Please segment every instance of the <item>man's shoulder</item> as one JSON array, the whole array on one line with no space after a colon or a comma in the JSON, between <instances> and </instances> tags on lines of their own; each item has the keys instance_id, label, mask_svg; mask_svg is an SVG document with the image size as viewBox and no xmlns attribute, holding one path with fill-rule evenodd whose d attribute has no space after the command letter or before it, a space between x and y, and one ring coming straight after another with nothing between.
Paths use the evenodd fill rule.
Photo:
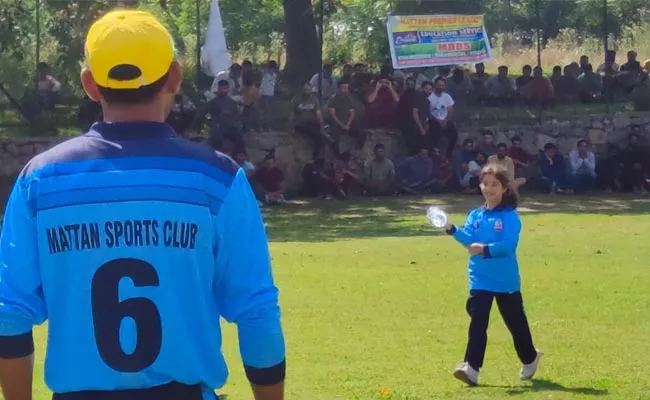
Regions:
<instances>
[{"instance_id":1,"label":"man's shoulder","mask_svg":"<svg viewBox=\"0 0 650 400\"><path fill-rule=\"evenodd\" d=\"M49 168L62 164L95 160L124 159L138 157L155 158L160 157L174 159L190 160L207 165L207 170L218 171L219 180L228 186L233 182L239 168L235 161L228 156L202 144L191 141L181 137L174 137L163 140L156 146L135 146L127 147L118 145L88 134L84 134L62 142L31 159L22 170L20 177L26 177L39 173Z\"/></svg>"}]
</instances>

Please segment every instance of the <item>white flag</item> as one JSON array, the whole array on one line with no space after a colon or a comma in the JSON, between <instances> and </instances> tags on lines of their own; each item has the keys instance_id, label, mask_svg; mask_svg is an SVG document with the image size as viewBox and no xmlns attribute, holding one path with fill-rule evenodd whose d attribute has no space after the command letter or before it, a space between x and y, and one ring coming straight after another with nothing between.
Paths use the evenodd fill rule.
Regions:
<instances>
[{"instance_id":1,"label":"white flag","mask_svg":"<svg viewBox=\"0 0 650 400\"><path fill-rule=\"evenodd\" d=\"M229 68L231 66L231 62L226 43L225 32L219 6L218 0L213 0L211 6L205 42L201 50L201 67L209 76L214 76L219 72Z\"/></svg>"}]
</instances>

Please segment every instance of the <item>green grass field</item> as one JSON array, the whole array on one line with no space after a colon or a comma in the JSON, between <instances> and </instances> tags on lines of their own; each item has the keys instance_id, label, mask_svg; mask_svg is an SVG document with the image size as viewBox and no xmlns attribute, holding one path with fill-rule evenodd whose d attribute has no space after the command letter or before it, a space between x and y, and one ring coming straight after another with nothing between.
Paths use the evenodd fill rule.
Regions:
<instances>
[{"instance_id":1,"label":"green grass field","mask_svg":"<svg viewBox=\"0 0 650 400\"><path fill-rule=\"evenodd\" d=\"M576 399L599 398L630 400L650 399L650 376L647 372L650 349L650 269L648 265L648 236L650 232L650 200L607 197L592 199L573 197L538 197L527 200L522 207L524 227L519 249L525 302L536 344L546 353L535 381L523 384L518 379L519 364L506 329L494 307L486 361L481 377L482 387L469 389L453 379L450 371L463 356L468 318L463 310L467 294L466 251L449 238L426 226L425 205L444 204L459 224L468 208L480 203L479 197L440 197L295 204L266 211L276 278L280 290L288 352L287 398L300 400L361 399L423 400L438 399ZM230 400L248 400L252 398L242 370L233 326L226 326L223 349L230 364L231 378L221 392ZM37 330L36 400L50 398L42 379L45 328Z\"/></svg>"}]
</instances>

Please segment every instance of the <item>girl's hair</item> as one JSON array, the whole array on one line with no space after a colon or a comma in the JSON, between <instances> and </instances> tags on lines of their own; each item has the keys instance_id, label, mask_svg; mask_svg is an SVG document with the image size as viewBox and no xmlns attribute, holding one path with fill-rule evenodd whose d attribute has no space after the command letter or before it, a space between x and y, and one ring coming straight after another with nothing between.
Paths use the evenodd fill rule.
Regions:
<instances>
[{"instance_id":1,"label":"girl's hair","mask_svg":"<svg viewBox=\"0 0 650 400\"><path fill-rule=\"evenodd\" d=\"M503 166L496 164L489 164L482 168L480 175L480 182L482 182L485 175L493 175L505 188L500 206L509 208L516 209L519 203L519 195L513 187L511 180L508 174L508 170Z\"/></svg>"}]
</instances>

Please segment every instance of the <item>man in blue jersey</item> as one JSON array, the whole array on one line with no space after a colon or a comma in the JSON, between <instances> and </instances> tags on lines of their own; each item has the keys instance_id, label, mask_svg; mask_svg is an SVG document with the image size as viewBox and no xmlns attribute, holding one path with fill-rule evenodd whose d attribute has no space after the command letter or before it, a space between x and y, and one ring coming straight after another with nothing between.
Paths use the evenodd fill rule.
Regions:
<instances>
[{"instance_id":1,"label":"man in blue jersey","mask_svg":"<svg viewBox=\"0 0 650 400\"><path fill-rule=\"evenodd\" d=\"M254 195L242 170L230 159L206 147L179 138L164 121L182 82L182 69L175 60L172 39L167 30L150 14L132 10L110 12L92 25L86 38L86 66L80 74L84 89L92 100L101 102L105 121L94 124L88 133L61 144L31 160L18 177L6 209L0 249L0 383L6 400L32 399L33 327L49 320L45 379L56 400L192 400L215 399L214 390L225 384L228 372L221 351L220 317L237 324L241 357L256 400L282 400L285 371L285 349L278 303L278 291L273 281L265 230Z\"/></svg>"}]
</instances>

